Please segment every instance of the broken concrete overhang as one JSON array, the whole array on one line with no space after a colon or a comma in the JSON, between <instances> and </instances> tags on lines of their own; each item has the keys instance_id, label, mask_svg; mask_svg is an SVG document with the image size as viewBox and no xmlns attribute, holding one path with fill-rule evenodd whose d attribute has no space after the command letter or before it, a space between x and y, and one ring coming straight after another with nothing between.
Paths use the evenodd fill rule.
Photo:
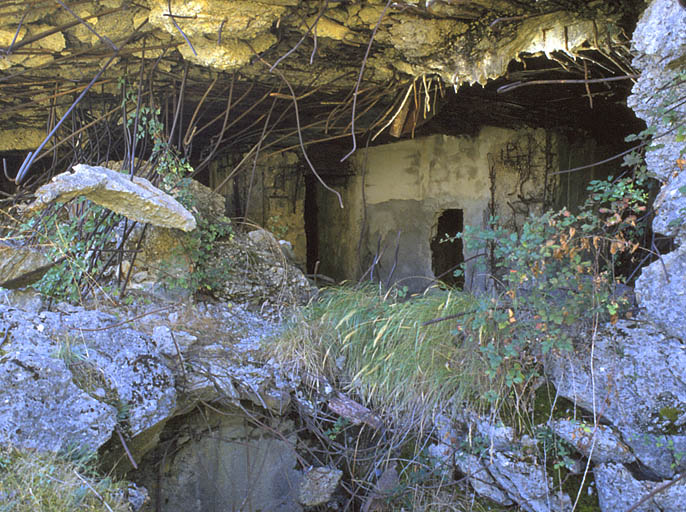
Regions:
<instances>
[{"instance_id":1,"label":"broken concrete overhang","mask_svg":"<svg viewBox=\"0 0 686 512\"><path fill-rule=\"evenodd\" d=\"M165 0L152 0L148 19L153 26L164 29L176 42L183 57L196 64L223 71L236 70L254 60L255 52L261 54L271 49L284 53L298 36L307 40L321 39L326 44L336 43L353 49L367 46L372 36L372 30L379 24L374 39L374 51L366 66L371 77L388 77L397 74L415 76L438 73L447 84L485 83L504 74L510 61L522 56L563 52L573 57L579 49L608 49L620 41L619 15L606 13L589 17L589 9L583 14L548 9L526 13L516 11L506 2L490 2L489 8L478 2L435 2L426 7L408 2L393 2L387 10L380 2L331 5L302 21L293 15L307 10L304 6L285 6L280 2L249 2L231 0L186 2L174 8L172 17ZM255 76L265 73L261 66L247 66L246 73ZM336 69L346 64L356 67L360 62L337 62L323 63ZM288 45L278 44L280 40L289 40ZM300 60L295 67L307 65ZM353 75L347 85L353 83Z\"/></svg>"},{"instance_id":2,"label":"broken concrete overhang","mask_svg":"<svg viewBox=\"0 0 686 512\"><path fill-rule=\"evenodd\" d=\"M23 1L14 0L0 4L0 151L22 151L39 146L47 121L61 118L78 95L88 93L74 115L35 158L47 163L56 148L64 154L79 139L78 152L97 146L99 138L120 128L137 110L136 96L141 93L141 105L164 112L166 129L185 130L172 141L189 159L251 150L264 132L272 138L260 147L281 149L349 137L354 126L356 133L392 131L393 136L414 136L415 128L430 117L418 105L431 103L433 117L444 93L444 85L482 84L509 74L518 58L530 62L537 54L549 57L557 77L592 78L631 73L630 67L611 64L628 60L611 53L619 48L628 55L625 12L635 12L636 0L610 0L606 2L483 0L413 2L374 0L355 2L305 2L293 0L191 0L144 0L134 3L117 0L87 0L66 8L54 2L31 0L28 12ZM46 177L83 158L78 157L52 167ZM402 97L413 99L414 105L399 116ZM95 83L90 83L106 62L110 65ZM25 156L11 156L20 160L7 166L11 174ZM209 162L194 160L192 165L201 171ZM125 159L120 138L117 158ZM515 106L520 111L532 111L531 105ZM265 118L274 124L262 131ZM580 87L574 93L578 98L585 93Z\"/></svg>"},{"instance_id":3,"label":"broken concrete overhang","mask_svg":"<svg viewBox=\"0 0 686 512\"><path fill-rule=\"evenodd\" d=\"M132 220L167 228L175 228L190 232L197 226L194 216L172 197L151 184L148 180L138 177L131 179L126 175L104 167L94 167L78 164L73 167L73 171L60 174L49 183L40 187L36 192L37 199L24 210L28 213L40 210L55 201L65 202L79 196L83 196L95 203L105 207Z\"/></svg>"},{"instance_id":4,"label":"broken concrete overhang","mask_svg":"<svg viewBox=\"0 0 686 512\"><path fill-rule=\"evenodd\" d=\"M298 85L298 74L288 75L289 68L309 69L308 59L301 58L311 53L321 66L330 70L358 69L366 47L377 27L371 54L366 64L366 79L386 79L399 75L439 74L448 84L481 83L503 75L509 62L525 54L563 52L573 56L579 48L611 48L621 31L619 23L622 2L615 2L614 11L602 2L581 2L578 13L563 10L554 2L537 2L525 9L517 2L500 1L490 2L391 2L386 10L382 1L320 3L279 0L258 2L243 0L195 0L186 2L155 0L132 4L119 0L81 2L69 12L57 4L38 2L22 22L22 2L4 2L0 9L0 45L4 50L0 60L0 70L26 68L44 76L63 76L98 68L100 62L90 56L118 50L123 57L130 55L140 57L145 48L146 58L156 58L166 52L159 65L170 71L183 60L218 71L242 70L247 76L264 78L267 73L263 65L255 62L256 52L272 63L302 39L303 55L293 54L283 72ZM330 46L347 48L350 59L328 61ZM80 55L85 55L78 71L70 64ZM339 86L348 87L356 81L354 74ZM317 57L312 45L317 39L321 56Z\"/></svg>"}]
</instances>

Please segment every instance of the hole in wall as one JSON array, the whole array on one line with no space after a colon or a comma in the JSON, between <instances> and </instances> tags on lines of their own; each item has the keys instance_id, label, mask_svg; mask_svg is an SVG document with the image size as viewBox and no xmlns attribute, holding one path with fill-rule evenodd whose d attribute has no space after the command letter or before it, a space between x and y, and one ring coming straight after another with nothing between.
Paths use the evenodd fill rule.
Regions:
<instances>
[{"instance_id":1,"label":"hole in wall","mask_svg":"<svg viewBox=\"0 0 686 512\"><path fill-rule=\"evenodd\" d=\"M464 275L455 276L453 271L457 270L464 261L462 239L456 239L453 241L442 241L449 237L453 237L464 230L464 219L463 210L459 209L446 209L439 215L434 236L430 244L432 256L432 270L437 279L451 286L462 288L464 285Z\"/></svg>"}]
</instances>

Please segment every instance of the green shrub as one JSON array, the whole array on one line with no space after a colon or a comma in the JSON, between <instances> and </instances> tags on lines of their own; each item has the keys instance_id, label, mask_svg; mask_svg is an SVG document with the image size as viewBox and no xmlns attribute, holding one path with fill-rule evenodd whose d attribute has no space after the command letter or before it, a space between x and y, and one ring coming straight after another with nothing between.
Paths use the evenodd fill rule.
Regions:
<instances>
[{"instance_id":1,"label":"green shrub","mask_svg":"<svg viewBox=\"0 0 686 512\"><path fill-rule=\"evenodd\" d=\"M645 193L629 179L591 183L591 196L583 211L575 216L566 210L551 212L528 220L517 234L499 227L495 218L487 230L466 227L463 237L468 250L492 254L494 286L488 292L472 294L455 290L427 294L404 301L396 301L398 293L382 293L378 287L348 287L326 290L320 299L306 308L299 319L273 344L272 351L281 362L307 374L325 375L396 415L426 418L438 409L461 408L465 403L477 409L496 408L504 402L517 403L522 410L513 413L519 415L529 407L545 354L573 350L575 334L603 320L616 321L622 311L622 300L613 294L617 280L612 266L619 253L635 251L639 246L631 238L640 227L636 217L644 208Z\"/></svg>"}]
</instances>

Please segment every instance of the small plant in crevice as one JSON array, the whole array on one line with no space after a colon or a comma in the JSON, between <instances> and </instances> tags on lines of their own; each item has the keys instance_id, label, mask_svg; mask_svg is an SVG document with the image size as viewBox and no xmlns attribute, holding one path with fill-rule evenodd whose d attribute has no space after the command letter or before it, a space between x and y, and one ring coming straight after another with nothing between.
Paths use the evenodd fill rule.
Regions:
<instances>
[{"instance_id":1,"label":"small plant in crevice","mask_svg":"<svg viewBox=\"0 0 686 512\"><path fill-rule=\"evenodd\" d=\"M165 269L163 264L161 275L163 282L172 287L187 289L193 292L200 292L211 293L223 283L231 278L232 269L231 262L223 260L219 262L215 261L216 244L222 241L231 240L234 235L233 225L227 217L222 216L209 218L201 213L196 215L197 227L192 232L181 235L179 244L172 253L171 261L185 261L191 269L190 273L183 272L175 278L173 270ZM196 198L191 194L188 178L184 178L176 184L173 193L186 208L196 212L200 209Z\"/></svg>"},{"instance_id":2,"label":"small plant in crevice","mask_svg":"<svg viewBox=\"0 0 686 512\"><path fill-rule=\"evenodd\" d=\"M323 432L330 440L335 441L338 436L350 425L350 421L340 416L334 423L331 428L323 430Z\"/></svg>"},{"instance_id":3,"label":"small plant in crevice","mask_svg":"<svg viewBox=\"0 0 686 512\"><path fill-rule=\"evenodd\" d=\"M570 456L575 453L575 449L558 436L554 434L552 430L546 425L540 425L535 428L535 438L539 446L542 453L545 454L545 458L551 461L553 470L558 471L561 469L572 470L576 461Z\"/></svg>"},{"instance_id":4,"label":"small plant in crevice","mask_svg":"<svg viewBox=\"0 0 686 512\"><path fill-rule=\"evenodd\" d=\"M109 250L115 246L113 229L122 217L84 198L76 198L68 202L51 205L43 211L23 220L7 215L8 225L4 229L4 239L14 240L22 244L41 247L48 258L56 263L35 286L41 293L59 300L79 301L95 288L105 292L112 291L98 284L95 279L104 271L110 254Z\"/></svg>"},{"instance_id":5,"label":"small plant in crevice","mask_svg":"<svg viewBox=\"0 0 686 512\"><path fill-rule=\"evenodd\" d=\"M119 88L124 90L123 107L127 109L127 124L132 130L138 118L137 137L140 140L146 139L152 143L149 161L153 163L156 176L160 188L174 197L187 209L196 214L197 228L189 233L185 233L180 236L181 242L169 262L162 262L160 270L160 277L169 287L187 289L193 291L211 292L218 284L227 280L230 276L230 266L209 265L214 244L220 240L233 237L233 228L229 219L223 216L216 218L209 218L201 213L204 205L197 204L199 200L193 193L190 181L193 169L186 157L180 155L178 150L170 144L164 134L164 126L159 119L161 114L159 107L144 105L132 108L137 102L137 92L122 81ZM175 272L175 261L187 261L191 269L191 274Z\"/></svg>"}]
</instances>

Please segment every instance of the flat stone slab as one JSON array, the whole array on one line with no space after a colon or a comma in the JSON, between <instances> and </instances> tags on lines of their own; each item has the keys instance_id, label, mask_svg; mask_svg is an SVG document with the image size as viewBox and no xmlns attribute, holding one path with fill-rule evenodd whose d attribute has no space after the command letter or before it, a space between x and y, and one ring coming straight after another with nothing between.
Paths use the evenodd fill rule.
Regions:
<instances>
[{"instance_id":1,"label":"flat stone slab","mask_svg":"<svg viewBox=\"0 0 686 512\"><path fill-rule=\"evenodd\" d=\"M21 288L32 284L40 280L43 276L56 262L50 259L41 252L27 247L17 246L4 242L0 242L0 287L11 289Z\"/></svg>"},{"instance_id":2,"label":"flat stone slab","mask_svg":"<svg viewBox=\"0 0 686 512\"><path fill-rule=\"evenodd\" d=\"M78 164L73 167L73 172L65 172L54 177L51 182L40 187L36 192L36 200L27 207L27 213L38 211L57 200L66 202L78 196L83 196L95 203L107 208L132 220L157 226L192 231L196 226L196 220L192 214L171 196L151 184L148 180L138 177L131 178L126 175L105 167Z\"/></svg>"}]
</instances>

